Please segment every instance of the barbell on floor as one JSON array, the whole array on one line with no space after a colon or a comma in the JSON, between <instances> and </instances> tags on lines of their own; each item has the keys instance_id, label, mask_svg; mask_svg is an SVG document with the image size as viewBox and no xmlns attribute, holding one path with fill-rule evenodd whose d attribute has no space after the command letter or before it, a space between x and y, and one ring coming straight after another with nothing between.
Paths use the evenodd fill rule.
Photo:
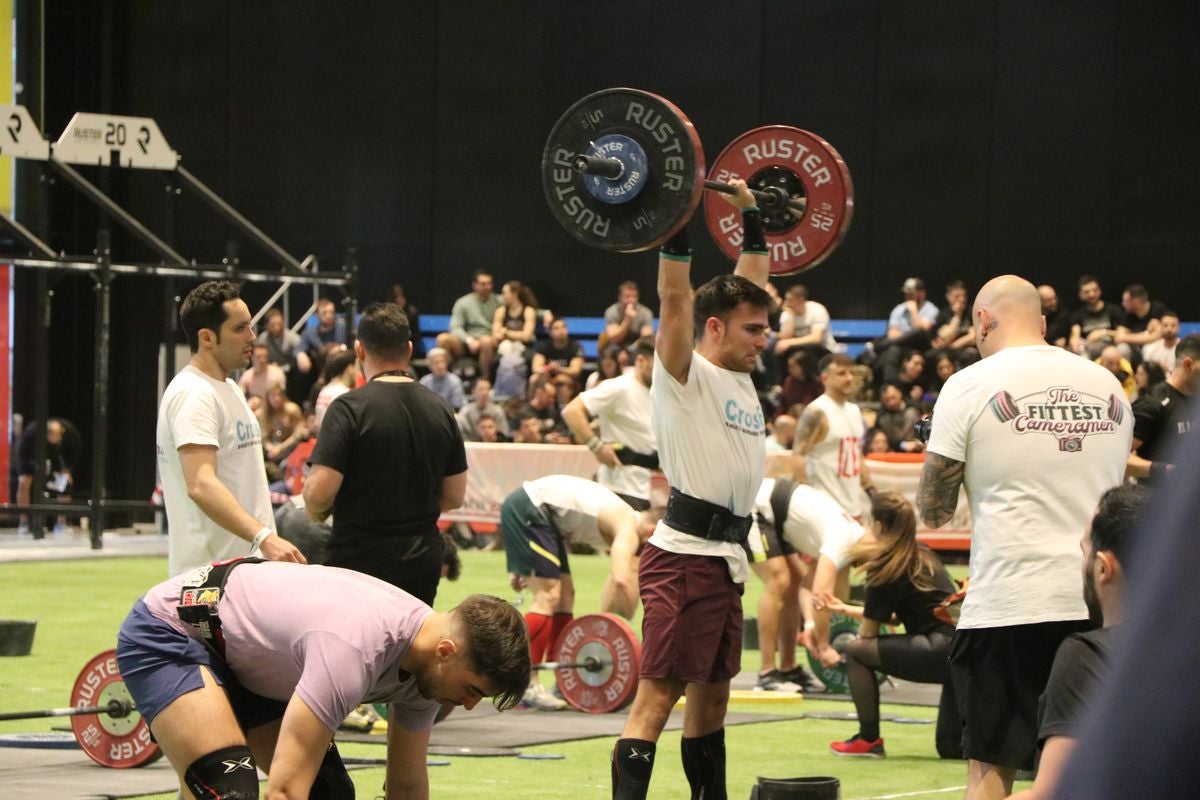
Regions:
<instances>
[{"instance_id":1,"label":"barbell on floor","mask_svg":"<svg viewBox=\"0 0 1200 800\"><path fill-rule=\"evenodd\" d=\"M110 718L123 718L128 716L136 710L132 703L114 699L104 706L69 707L22 712L6 712L0 713L0 721L8 721L54 717L107 714Z\"/></svg>"},{"instance_id":2,"label":"barbell on floor","mask_svg":"<svg viewBox=\"0 0 1200 800\"><path fill-rule=\"evenodd\" d=\"M731 194L730 180L744 178L759 201L773 275L790 275L816 266L838 246L848 230L853 210L853 186L845 162L829 142L797 127L775 125L756 128L738 137L723 150L707 171L701 142L693 124L677 106L659 95L636 89L616 88L595 92L572 105L551 130L543 152L541 172L544 192L554 217L577 241L614 252L641 252L659 246L687 224L708 189ZM731 205L704 197L706 226L720 249L736 261L742 241L741 217Z\"/></svg>"}]
</instances>

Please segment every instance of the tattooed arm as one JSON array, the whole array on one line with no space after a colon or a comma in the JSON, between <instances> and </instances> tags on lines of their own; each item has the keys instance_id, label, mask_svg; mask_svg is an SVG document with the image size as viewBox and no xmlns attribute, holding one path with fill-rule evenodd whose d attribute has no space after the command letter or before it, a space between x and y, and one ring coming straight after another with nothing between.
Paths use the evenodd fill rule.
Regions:
<instances>
[{"instance_id":1,"label":"tattooed arm","mask_svg":"<svg viewBox=\"0 0 1200 800\"><path fill-rule=\"evenodd\" d=\"M927 452L923 470L917 492L917 503L921 519L930 528L938 528L950 520L958 504L959 490L964 476L965 462L960 462L932 452Z\"/></svg>"},{"instance_id":2,"label":"tattooed arm","mask_svg":"<svg viewBox=\"0 0 1200 800\"><path fill-rule=\"evenodd\" d=\"M794 438L793 451L793 479L798 482L807 483L807 475L805 457L812 449L818 443L826 437L829 428L827 419L823 411L809 406L801 415Z\"/></svg>"}]
</instances>

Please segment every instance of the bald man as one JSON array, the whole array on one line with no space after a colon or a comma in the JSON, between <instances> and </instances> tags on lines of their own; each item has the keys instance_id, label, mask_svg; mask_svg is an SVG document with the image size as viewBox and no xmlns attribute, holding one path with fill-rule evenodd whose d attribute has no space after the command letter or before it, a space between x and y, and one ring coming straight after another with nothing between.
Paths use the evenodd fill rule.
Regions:
<instances>
[{"instance_id":1,"label":"bald man","mask_svg":"<svg viewBox=\"0 0 1200 800\"><path fill-rule=\"evenodd\" d=\"M972 518L971 581L951 650L950 671L964 725L963 746L969 760L967 800L1008 797L1016 770L1033 768L1037 737L1037 704L1061 640L1090 626L1084 601L1078 532L1085 528L1103 492L1122 483L1126 451L1132 439L1132 412L1118 380L1105 368L1046 343L1041 301L1035 286L1020 277L1008 275L993 279L980 290L972 312L981 360L950 377L938 398L917 499L923 521L934 529L948 522L956 508L961 485L966 487Z\"/></svg>"}]
</instances>

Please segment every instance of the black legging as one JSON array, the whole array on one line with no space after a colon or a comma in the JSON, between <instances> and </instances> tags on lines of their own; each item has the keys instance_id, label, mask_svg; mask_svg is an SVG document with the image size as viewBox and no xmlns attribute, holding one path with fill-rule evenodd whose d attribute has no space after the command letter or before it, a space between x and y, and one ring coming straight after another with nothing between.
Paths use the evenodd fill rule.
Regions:
<instances>
[{"instance_id":1,"label":"black legging","mask_svg":"<svg viewBox=\"0 0 1200 800\"><path fill-rule=\"evenodd\" d=\"M879 738L879 689L875 674L877 670L912 682L943 684L942 712L947 706L947 695L949 685L948 656L953 634L936 631L927 635L898 634L855 640L849 646L846 660L849 684L859 720L861 737L872 741ZM956 723L957 714L951 719L949 714L939 713L939 753L942 753L942 738L958 736L948 729ZM949 706L956 707L951 696Z\"/></svg>"}]
</instances>

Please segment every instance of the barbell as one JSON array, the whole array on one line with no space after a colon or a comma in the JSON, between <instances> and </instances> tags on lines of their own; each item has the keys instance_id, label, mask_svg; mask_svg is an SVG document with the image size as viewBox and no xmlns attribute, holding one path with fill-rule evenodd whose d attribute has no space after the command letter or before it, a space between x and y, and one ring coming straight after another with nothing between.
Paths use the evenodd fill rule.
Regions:
<instances>
[{"instance_id":1,"label":"barbell","mask_svg":"<svg viewBox=\"0 0 1200 800\"><path fill-rule=\"evenodd\" d=\"M162 751L152 739L148 725L138 712L119 672L115 650L107 650L90 659L78 676L71 691L69 707L22 712L0 713L0 721L69 716L75 740L88 757L100 765L115 768L133 768L149 764L162 757Z\"/></svg>"},{"instance_id":2,"label":"barbell","mask_svg":"<svg viewBox=\"0 0 1200 800\"><path fill-rule=\"evenodd\" d=\"M557 660L535 665L535 669L554 671L556 684L564 700L578 710L590 713L603 713L618 710L632 701L636 693L641 659L641 645L628 622L615 614L603 613L576 617L567 624L552 647Z\"/></svg>"},{"instance_id":3,"label":"barbell","mask_svg":"<svg viewBox=\"0 0 1200 800\"><path fill-rule=\"evenodd\" d=\"M553 127L542 154L542 183L552 214L573 237L587 245L616 252L641 252L661 245L685 225L699 206L705 189L728 194L735 192L729 181L744 178L759 204L774 275L790 275L816 266L833 252L847 232L853 212L853 187L844 161L828 141L798 128L776 125L757 128L738 137L722 151L706 174L705 156L694 125L678 107L659 95L637 89L617 88L595 92L572 105ZM705 197L705 222L718 247L735 261L740 254L742 235L740 213L726 202L711 202Z\"/></svg>"}]
</instances>

